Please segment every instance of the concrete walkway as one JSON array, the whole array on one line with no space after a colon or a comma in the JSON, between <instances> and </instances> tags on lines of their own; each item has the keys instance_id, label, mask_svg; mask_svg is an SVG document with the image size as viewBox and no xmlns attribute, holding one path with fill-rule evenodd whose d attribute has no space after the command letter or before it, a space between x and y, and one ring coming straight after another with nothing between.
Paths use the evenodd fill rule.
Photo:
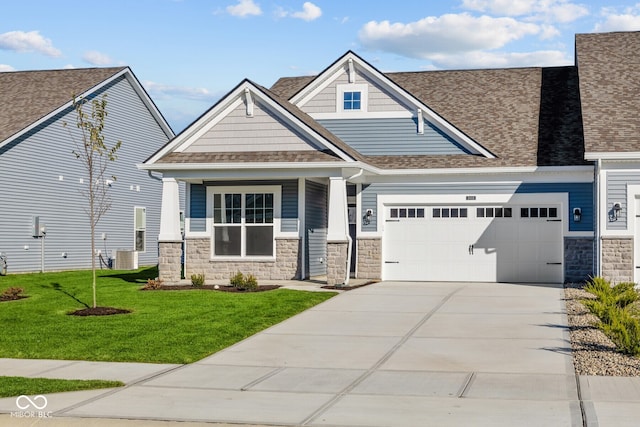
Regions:
<instances>
[{"instance_id":1,"label":"concrete walkway","mask_svg":"<svg viewBox=\"0 0 640 427\"><path fill-rule=\"evenodd\" d=\"M640 417L640 378L575 377L573 367L561 286L494 284L384 282L343 293L311 309L201 361L185 366L51 361L0 360L0 375L120 379L129 384L124 388L47 395L51 418L40 420L48 426L65 425L92 425L169 426L173 423L156 423L152 420L192 422L194 427L203 422L242 424L331 426L597 426L636 426ZM16 418L16 398L0 399L0 425L32 425L34 420Z\"/></svg>"}]
</instances>

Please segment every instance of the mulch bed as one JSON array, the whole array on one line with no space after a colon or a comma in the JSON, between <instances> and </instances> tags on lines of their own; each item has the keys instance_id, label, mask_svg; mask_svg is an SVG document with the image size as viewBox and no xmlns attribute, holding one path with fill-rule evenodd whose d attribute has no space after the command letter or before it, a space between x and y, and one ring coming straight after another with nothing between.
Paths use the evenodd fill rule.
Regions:
<instances>
[{"instance_id":1,"label":"mulch bed","mask_svg":"<svg viewBox=\"0 0 640 427\"><path fill-rule=\"evenodd\" d=\"M261 292L266 291L272 290L280 288L280 285L261 285L255 290L242 290L231 286L209 285L205 285L198 287L190 285L162 285L158 288L155 289L143 288L140 289L145 291L160 290L200 290L198 289L207 290L211 290L224 292L239 293Z\"/></svg>"},{"instance_id":2,"label":"mulch bed","mask_svg":"<svg viewBox=\"0 0 640 427\"><path fill-rule=\"evenodd\" d=\"M28 298L28 296L24 295L10 295L12 296L6 295L0 295L0 302L11 301L19 300L21 299Z\"/></svg>"},{"instance_id":3,"label":"mulch bed","mask_svg":"<svg viewBox=\"0 0 640 427\"><path fill-rule=\"evenodd\" d=\"M122 309L111 307L92 307L78 310L68 313L69 315L82 316L101 316L121 314L127 314L132 312L130 310Z\"/></svg>"}]
</instances>

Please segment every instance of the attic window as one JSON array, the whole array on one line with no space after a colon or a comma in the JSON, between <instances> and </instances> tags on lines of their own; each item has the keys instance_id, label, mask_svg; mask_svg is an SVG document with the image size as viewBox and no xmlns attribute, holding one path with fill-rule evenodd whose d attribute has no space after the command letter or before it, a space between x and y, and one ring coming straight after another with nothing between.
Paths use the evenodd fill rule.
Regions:
<instances>
[{"instance_id":1,"label":"attic window","mask_svg":"<svg viewBox=\"0 0 640 427\"><path fill-rule=\"evenodd\" d=\"M351 114L354 112L367 112L368 86L367 84L344 84L336 86L336 112L343 112Z\"/></svg>"},{"instance_id":2,"label":"attic window","mask_svg":"<svg viewBox=\"0 0 640 427\"><path fill-rule=\"evenodd\" d=\"M361 110L361 100L362 94L358 90L353 92L344 92L343 97L343 110Z\"/></svg>"}]
</instances>

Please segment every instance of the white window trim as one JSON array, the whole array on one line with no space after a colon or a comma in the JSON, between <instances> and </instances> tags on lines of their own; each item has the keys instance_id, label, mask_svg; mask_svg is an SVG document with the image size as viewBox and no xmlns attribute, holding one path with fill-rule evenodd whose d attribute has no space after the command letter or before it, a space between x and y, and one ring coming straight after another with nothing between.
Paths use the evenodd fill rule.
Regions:
<instances>
[{"instance_id":1,"label":"white window trim","mask_svg":"<svg viewBox=\"0 0 640 427\"><path fill-rule=\"evenodd\" d=\"M276 257L276 240L282 236L281 229L281 204L282 190L281 186L273 185L255 185L253 186L208 186L206 190L206 225L207 235L210 239L210 260L217 261L275 261ZM214 237L213 208L213 194L228 194L230 193L242 194L242 204L244 213L245 194L256 193L272 193L274 197L273 242L273 256L228 256L214 255L214 247L215 241ZM242 252L244 253L245 242L243 240L242 245Z\"/></svg>"},{"instance_id":2,"label":"white window trim","mask_svg":"<svg viewBox=\"0 0 640 427\"><path fill-rule=\"evenodd\" d=\"M140 253L146 253L147 242L146 241L146 234L147 228L146 224L147 220L146 216L146 207L140 206L134 206L134 227L133 246L134 250ZM140 228L136 227L136 218L138 209L143 209L144 214L144 227ZM144 247L142 251L138 251L136 243L137 237L137 231L144 231L144 239L143 243Z\"/></svg>"},{"instance_id":3,"label":"white window trim","mask_svg":"<svg viewBox=\"0 0 640 427\"><path fill-rule=\"evenodd\" d=\"M347 114L368 112L368 84L341 84L336 86L336 112ZM358 110L344 110L344 92L361 92L361 108Z\"/></svg>"}]
</instances>

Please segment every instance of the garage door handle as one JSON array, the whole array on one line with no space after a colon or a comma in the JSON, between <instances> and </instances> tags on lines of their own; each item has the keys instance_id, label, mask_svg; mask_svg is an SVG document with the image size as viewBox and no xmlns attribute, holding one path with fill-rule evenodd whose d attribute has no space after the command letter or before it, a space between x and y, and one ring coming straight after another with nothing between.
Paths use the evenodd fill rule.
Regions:
<instances>
[{"instance_id":1,"label":"garage door handle","mask_svg":"<svg viewBox=\"0 0 640 427\"><path fill-rule=\"evenodd\" d=\"M399 261L385 261L385 264L399 264Z\"/></svg>"},{"instance_id":2,"label":"garage door handle","mask_svg":"<svg viewBox=\"0 0 640 427\"><path fill-rule=\"evenodd\" d=\"M399 219L391 220L387 219L386 222L400 222L400 221Z\"/></svg>"},{"instance_id":3,"label":"garage door handle","mask_svg":"<svg viewBox=\"0 0 640 427\"><path fill-rule=\"evenodd\" d=\"M547 222L560 222L563 220L559 219L548 219Z\"/></svg>"},{"instance_id":4,"label":"garage door handle","mask_svg":"<svg viewBox=\"0 0 640 427\"><path fill-rule=\"evenodd\" d=\"M560 262L549 262L545 264L549 265L562 265L562 263Z\"/></svg>"}]
</instances>

